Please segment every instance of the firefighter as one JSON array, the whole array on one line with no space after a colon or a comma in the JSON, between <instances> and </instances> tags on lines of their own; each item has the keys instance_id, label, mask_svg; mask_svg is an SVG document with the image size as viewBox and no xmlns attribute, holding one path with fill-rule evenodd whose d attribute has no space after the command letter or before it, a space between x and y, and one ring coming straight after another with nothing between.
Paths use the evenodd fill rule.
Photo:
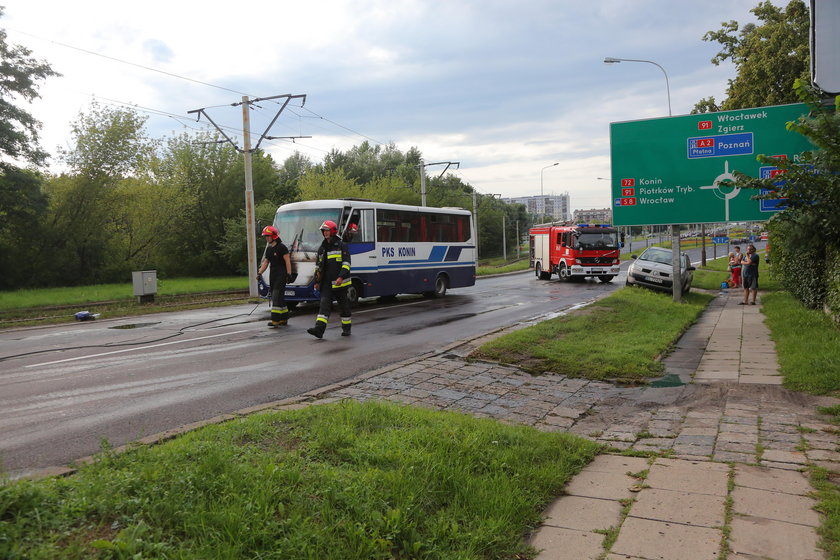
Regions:
<instances>
[{"instance_id":1,"label":"firefighter","mask_svg":"<svg viewBox=\"0 0 840 560\"><path fill-rule=\"evenodd\" d=\"M263 271L270 265L270 273L269 282L271 293L271 319L267 326L274 328L287 325L289 313L284 297L286 283L291 274L291 263L288 249L281 241L278 230L272 226L268 226L263 229L262 234L266 242L266 248L257 275L257 280L261 280Z\"/></svg>"},{"instance_id":2,"label":"firefighter","mask_svg":"<svg viewBox=\"0 0 840 560\"><path fill-rule=\"evenodd\" d=\"M326 328L331 311L332 301L334 297L338 300L341 316L342 336L349 336L351 332L351 311L346 289L351 285L350 274L350 253L343 241L338 236L338 228L335 222L327 220L319 227L324 239L317 252L314 289L321 292L319 313L314 327L306 331L317 338L322 338Z\"/></svg>"}]
</instances>

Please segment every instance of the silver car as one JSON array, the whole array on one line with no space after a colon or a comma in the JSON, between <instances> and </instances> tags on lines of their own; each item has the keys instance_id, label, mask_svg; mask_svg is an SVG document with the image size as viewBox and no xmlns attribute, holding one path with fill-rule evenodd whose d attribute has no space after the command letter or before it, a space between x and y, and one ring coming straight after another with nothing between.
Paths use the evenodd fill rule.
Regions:
<instances>
[{"instance_id":1,"label":"silver car","mask_svg":"<svg viewBox=\"0 0 840 560\"><path fill-rule=\"evenodd\" d=\"M626 285L636 285L671 292L673 284L672 250L659 247L648 247L640 256L630 255L633 260L628 269ZM691 264L689 257L686 253L681 253L680 262L680 270L682 293L689 293L693 277L692 273L695 269Z\"/></svg>"}]
</instances>

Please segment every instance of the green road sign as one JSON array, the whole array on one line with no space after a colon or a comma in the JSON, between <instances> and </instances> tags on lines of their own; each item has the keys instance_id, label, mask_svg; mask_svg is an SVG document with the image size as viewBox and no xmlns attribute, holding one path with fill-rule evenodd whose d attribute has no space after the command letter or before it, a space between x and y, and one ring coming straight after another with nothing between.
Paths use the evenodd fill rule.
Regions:
<instances>
[{"instance_id":1,"label":"green road sign","mask_svg":"<svg viewBox=\"0 0 840 560\"><path fill-rule=\"evenodd\" d=\"M612 177L613 225L639 225L684 224L766 220L782 206L775 201L751 200L758 192L751 189L738 189L731 185L736 170L754 177L772 177L776 168L758 163L756 155L778 156L798 160L801 152L814 148L802 135L786 130L786 124L808 111L804 104L787 105L616 123L610 124Z\"/></svg>"}]
</instances>

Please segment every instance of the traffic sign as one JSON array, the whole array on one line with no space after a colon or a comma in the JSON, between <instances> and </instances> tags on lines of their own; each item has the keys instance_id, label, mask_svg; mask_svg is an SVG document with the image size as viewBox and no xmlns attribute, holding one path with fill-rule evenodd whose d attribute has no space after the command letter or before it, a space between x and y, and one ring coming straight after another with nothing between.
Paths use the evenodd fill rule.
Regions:
<instances>
[{"instance_id":1,"label":"traffic sign","mask_svg":"<svg viewBox=\"0 0 840 560\"><path fill-rule=\"evenodd\" d=\"M729 241L729 237L725 236L718 236L716 237L712 237L712 242L715 244L727 244Z\"/></svg>"},{"instance_id":2,"label":"traffic sign","mask_svg":"<svg viewBox=\"0 0 840 560\"><path fill-rule=\"evenodd\" d=\"M616 226L711 223L734 221L764 221L784 207L784 200L763 201L753 200L758 191L733 187L736 171L755 177L772 177L778 170L757 161L759 153L799 162L801 152L814 148L803 136L786 128L786 124L809 111L804 104L787 105L616 123L610 124L612 174L613 222Z\"/></svg>"}]
</instances>

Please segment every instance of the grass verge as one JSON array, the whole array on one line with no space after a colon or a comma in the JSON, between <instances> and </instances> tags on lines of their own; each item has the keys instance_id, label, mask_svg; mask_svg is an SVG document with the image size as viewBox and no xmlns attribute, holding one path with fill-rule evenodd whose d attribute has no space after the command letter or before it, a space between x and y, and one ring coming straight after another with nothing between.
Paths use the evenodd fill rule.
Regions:
<instances>
[{"instance_id":1,"label":"grass verge","mask_svg":"<svg viewBox=\"0 0 840 560\"><path fill-rule=\"evenodd\" d=\"M840 560L840 481L838 475L831 473L825 469L816 467L811 467L811 482L816 491L816 496L818 503L815 509L823 514L823 521L817 532L822 540L821 545L828 553L828 557L832 560Z\"/></svg>"},{"instance_id":2,"label":"grass verge","mask_svg":"<svg viewBox=\"0 0 840 560\"><path fill-rule=\"evenodd\" d=\"M576 313L542 322L492 340L475 351L471 357L516 365L533 373L546 372L593 379L615 379L626 382L637 382L660 374L664 368L658 359L696 319L712 298L708 294L688 293L684 303L674 303L669 294L659 293L641 288L623 288Z\"/></svg>"},{"instance_id":3,"label":"grass verge","mask_svg":"<svg viewBox=\"0 0 840 560\"><path fill-rule=\"evenodd\" d=\"M476 275L481 276L521 271L529 269L530 260L526 259L522 259L513 263L499 266L485 265L487 266L481 265L476 268Z\"/></svg>"},{"instance_id":4,"label":"grass verge","mask_svg":"<svg viewBox=\"0 0 840 560\"><path fill-rule=\"evenodd\" d=\"M0 310L43 307L47 306L81 304L108 301L125 300L134 301L132 283L118 283L71 287L28 289L0 292ZM168 296L219 291L248 290L248 280L244 277L214 277L212 278L192 278L158 279L158 296Z\"/></svg>"},{"instance_id":5,"label":"grass verge","mask_svg":"<svg viewBox=\"0 0 840 560\"><path fill-rule=\"evenodd\" d=\"M258 415L198 430L166 443L119 454L104 452L97 461L69 478L7 483L0 487L0 557L38 559L140 558L219 559L260 558L362 559L393 558L462 559L533 558L522 537L539 523L543 507L558 495L564 483L590 461L599 450L596 444L569 434L539 432L531 428L392 404L347 402Z\"/></svg>"},{"instance_id":6,"label":"grass verge","mask_svg":"<svg viewBox=\"0 0 840 560\"><path fill-rule=\"evenodd\" d=\"M706 267L698 267L693 274L693 287L710 290L719 290L722 282L726 281L730 276L728 269L728 258L720 258L714 259L708 258ZM759 250L758 253L760 258L759 271L759 292L776 291L781 289L780 284L774 276L772 272L772 266L764 262L764 250ZM738 288L731 289L742 294L742 290Z\"/></svg>"},{"instance_id":7,"label":"grass verge","mask_svg":"<svg viewBox=\"0 0 840 560\"><path fill-rule=\"evenodd\" d=\"M774 340L785 387L792 390L820 394L840 395L840 331L832 321L823 313L817 310L808 309L787 292L763 294L761 300L768 327Z\"/></svg>"}]
</instances>

